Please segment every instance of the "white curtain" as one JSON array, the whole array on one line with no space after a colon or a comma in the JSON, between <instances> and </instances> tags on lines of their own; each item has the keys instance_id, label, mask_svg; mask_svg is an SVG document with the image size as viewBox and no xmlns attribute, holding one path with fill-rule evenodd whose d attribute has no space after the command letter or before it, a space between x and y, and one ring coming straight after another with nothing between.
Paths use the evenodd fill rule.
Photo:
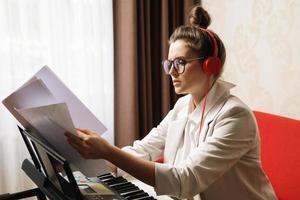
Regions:
<instances>
[{"instance_id":1,"label":"white curtain","mask_svg":"<svg viewBox=\"0 0 300 200\"><path fill-rule=\"evenodd\" d=\"M108 140L113 144L113 44L112 0L0 0L0 99L2 100L21 85L43 66L47 64L108 128ZM34 187L32 183L21 169L21 164L24 159L30 157L17 130L15 120L1 103L0 108L0 194L8 192L15 192Z\"/></svg>"}]
</instances>

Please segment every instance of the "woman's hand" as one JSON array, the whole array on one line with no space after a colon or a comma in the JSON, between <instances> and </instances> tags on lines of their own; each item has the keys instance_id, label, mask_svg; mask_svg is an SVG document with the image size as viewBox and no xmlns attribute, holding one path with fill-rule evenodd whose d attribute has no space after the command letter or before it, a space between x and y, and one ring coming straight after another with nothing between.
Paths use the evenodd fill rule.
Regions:
<instances>
[{"instance_id":1,"label":"woman's hand","mask_svg":"<svg viewBox=\"0 0 300 200\"><path fill-rule=\"evenodd\" d=\"M77 129L78 136L74 136L73 134L69 133L65 133L67 139L71 146L77 150L84 158L91 159L103 159L107 160L112 170L116 172L117 169L116 166L122 169L128 173L150 185L155 186L155 166L154 162L141 159L123 151L117 147L110 144L102 138L95 133L91 131L84 129Z\"/></svg>"},{"instance_id":2,"label":"woman's hand","mask_svg":"<svg viewBox=\"0 0 300 200\"><path fill-rule=\"evenodd\" d=\"M106 159L109 153L111 145L105 140L99 136L95 133L91 131L90 130L77 128L76 130L77 130L78 137L77 137L70 133L64 133L67 138L67 140L71 146L77 150L81 156L87 159Z\"/></svg>"}]
</instances>

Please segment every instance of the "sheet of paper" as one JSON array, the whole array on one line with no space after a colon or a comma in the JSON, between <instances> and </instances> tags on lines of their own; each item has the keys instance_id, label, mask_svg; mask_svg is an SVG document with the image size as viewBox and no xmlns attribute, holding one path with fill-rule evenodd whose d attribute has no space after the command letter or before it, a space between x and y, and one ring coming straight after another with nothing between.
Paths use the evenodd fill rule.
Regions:
<instances>
[{"instance_id":1,"label":"sheet of paper","mask_svg":"<svg viewBox=\"0 0 300 200\"><path fill-rule=\"evenodd\" d=\"M42 79L45 84L50 91L57 100L59 102L65 102L68 106L69 111L75 127L82 128L86 128L95 132L99 134L103 134L107 129L95 116L72 92L58 77L48 66L44 66L42 69L37 72L34 76L39 79Z\"/></svg>"},{"instance_id":2,"label":"sheet of paper","mask_svg":"<svg viewBox=\"0 0 300 200\"><path fill-rule=\"evenodd\" d=\"M69 113L68 108L66 103L59 103L43 106L38 107L23 109L16 109L16 111L32 125L34 129L30 128L30 132L38 131L37 135L38 134L47 141L50 146L61 155L69 161L75 168L81 171L84 175L89 176L96 176L100 174L106 173L109 171L104 160L93 160L89 159L87 160L81 157L79 153L69 145L64 134L67 131L75 135L77 135L76 131Z\"/></svg>"},{"instance_id":3,"label":"sheet of paper","mask_svg":"<svg viewBox=\"0 0 300 200\"><path fill-rule=\"evenodd\" d=\"M29 125L27 121L21 116L17 113L15 109L19 109L39 106L51 104L58 103L57 99L55 98L47 87L41 79L34 78L29 82L31 83L27 83L14 92L2 101L4 105L20 123L24 127L28 127Z\"/></svg>"},{"instance_id":4,"label":"sheet of paper","mask_svg":"<svg viewBox=\"0 0 300 200\"><path fill-rule=\"evenodd\" d=\"M67 130L70 132L76 127L85 128L92 130L105 138L105 134L103 134L107 129L77 97L66 86L55 74L49 67L45 66L40 70L24 84L13 93L1 102L6 106L6 107L20 123L25 128L31 130L32 134L38 137L46 143L50 144L60 153L65 156L67 160L83 173L88 176L95 176L107 172L107 167L104 160L85 160L63 139L60 144L55 136L62 135L58 133L62 133ZM53 112L51 117L49 107L46 108L47 112L43 113L41 108L36 110L35 107L41 107L53 104L62 103L60 102L66 103L69 112L68 112L60 106L61 111ZM71 116L66 117L64 113L68 113ZM43 135L37 135L39 131ZM61 113L59 115L55 113Z\"/></svg>"}]
</instances>

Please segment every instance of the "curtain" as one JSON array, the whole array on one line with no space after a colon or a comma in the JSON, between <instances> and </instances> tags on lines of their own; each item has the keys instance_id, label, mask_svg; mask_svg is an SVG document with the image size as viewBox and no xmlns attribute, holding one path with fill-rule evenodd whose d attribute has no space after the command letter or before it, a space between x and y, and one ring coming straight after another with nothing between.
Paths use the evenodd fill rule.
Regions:
<instances>
[{"instance_id":1,"label":"curtain","mask_svg":"<svg viewBox=\"0 0 300 200\"><path fill-rule=\"evenodd\" d=\"M114 30L114 56L115 68L115 138L116 144L120 147L131 144L134 140L143 138L151 129L158 124L174 104L178 98L174 93L169 77L164 74L161 67L161 60L167 58L168 48L168 38L177 26L186 23L188 14L194 2L191 0L167 0L159 1L137 0L113 0Z\"/></svg>"},{"instance_id":2,"label":"curtain","mask_svg":"<svg viewBox=\"0 0 300 200\"><path fill-rule=\"evenodd\" d=\"M0 99L3 99L20 86L44 65L48 65L84 103L108 128L108 139L112 144L114 139L113 86L113 30L112 1L86 0L26 0L0 0ZM0 108L0 193L15 192L34 187L21 168L22 161L29 156L16 127L16 121L1 103Z\"/></svg>"}]
</instances>

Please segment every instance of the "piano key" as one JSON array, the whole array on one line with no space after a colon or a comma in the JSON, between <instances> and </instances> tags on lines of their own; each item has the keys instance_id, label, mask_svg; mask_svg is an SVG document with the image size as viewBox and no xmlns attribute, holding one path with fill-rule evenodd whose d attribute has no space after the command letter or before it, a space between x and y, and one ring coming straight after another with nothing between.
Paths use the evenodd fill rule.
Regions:
<instances>
[{"instance_id":1,"label":"piano key","mask_svg":"<svg viewBox=\"0 0 300 200\"><path fill-rule=\"evenodd\" d=\"M142 191L143 193L143 191L138 188L139 189L131 190L133 191L123 192L119 194L124 197L125 197L139 193Z\"/></svg>"},{"instance_id":2,"label":"piano key","mask_svg":"<svg viewBox=\"0 0 300 200\"><path fill-rule=\"evenodd\" d=\"M99 179L107 177L111 177L114 176L110 173L107 173L97 176Z\"/></svg>"},{"instance_id":3,"label":"piano key","mask_svg":"<svg viewBox=\"0 0 300 200\"><path fill-rule=\"evenodd\" d=\"M126 198L128 198L135 195L145 193L143 190L139 189L139 190L128 193L124 195L121 196L124 196Z\"/></svg>"},{"instance_id":4,"label":"piano key","mask_svg":"<svg viewBox=\"0 0 300 200\"><path fill-rule=\"evenodd\" d=\"M145 197L149 196L148 193L144 192L139 193L134 195L131 195L127 197L124 197L129 200L133 200L141 197Z\"/></svg>"},{"instance_id":5,"label":"piano key","mask_svg":"<svg viewBox=\"0 0 300 200\"><path fill-rule=\"evenodd\" d=\"M101 179L99 179L103 182L106 182L114 179L116 177L109 177Z\"/></svg>"},{"instance_id":6,"label":"piano key","mask_svg":"<svg viewBox=\"0 0 300 200\"><path fill-rule=\"evenodd\" d=\"M105 181L104 182L109 185L110 185L123 182L129 182L127 180L122 177L118 177L113 179Z\"/></svg>"},{"instance_id":7,"label":"piano key","mask_svg":"<svg viewBox=\"0 0 300 200\"><path fill-rule=\"evenodd\" d=\"M128 181L126 182L122 182L109 185L109 187L114 188L122 187L123 186L128 185L129 182Z\"/></svg>"},{"instance_id":8,"label":"piano key","mask_svg":"<svg viewBox=\"0 0 300 200\"><path fill-rule=\"evenodd\" d=\"M125 198L122 200L156 200L155 198L151 196L146 192L142 190L136 185L126 179L122 177L116 177L109 173L108 174L104 174L97 177L98 181L96 182L101 182L109 188L115 193L119 195L123 198Z\"/></svg>"},{"instance_id":9,"label":"piano key","mask_svg":"<svg viewBox=\"0 0 300 200\"><path fill-rule=\"evenodd\" d=\"M116 189L120 189L126 187L134 187L135 185L129 182L124 182L122 183L116 184L109 186Z\"/></svg>"},{"instance_id":10,"label":"piano key","mask_svg":"<svg viewBox=\"0 0 300 200\"><path fill-rule=\"evenodd\" d=\"M136 186L132 185L133 186L129 186L121 188L116 190L118 193L122 193L129 192L134 190L138 190L140 189Z\"/></svg>"},{"instance_id":11,"label":"piano key","mask_svg":"<svg viewBox=\"0 0 300 200\"><path fill-rule=\"evenodd\" d=\"M135 185L129 182L121 182L123 183L119 183L110 185L111 188L120 189L124 187L126 187L135 186Z\"/></svg>"}]
</instances>

